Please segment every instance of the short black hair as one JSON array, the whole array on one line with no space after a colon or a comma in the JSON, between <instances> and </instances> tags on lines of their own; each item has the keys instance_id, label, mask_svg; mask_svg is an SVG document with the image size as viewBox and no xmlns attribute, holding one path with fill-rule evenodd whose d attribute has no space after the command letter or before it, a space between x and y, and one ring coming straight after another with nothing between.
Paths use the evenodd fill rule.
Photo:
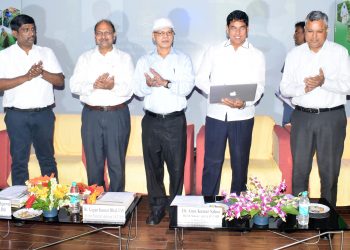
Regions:
<instances>
[{"instance_id":1,"label":"short black hair","mask_svg":"<svg viewBox=\"0 0 350 250\"><path fill-rule=\"evenodd\" d=\"M245 26L249 26L249 19L248 15L244 12L240 10L236 10L234 11L233 11L228 15L226 20L227 22L227 26L229 26L231 22L231 21L235 20L236 21L242 21L247 25Z\"/></svg>"},{"instance_id":2,"label":"short black hair","mask_svg":"<svg viewBox=\"0 0 350 250\"><path fill-rule=\"evenodd\" d=\"M305 27L305 22L303 21L299 21L301 22L297 22L295 25L295 28L298 28L299 27L303 29L304 31Z\"/></svg>"},{"instance_id":3,"label":"short black hair","mask_svg":"<svg viewBox=\"0 0 350 250\"><path fill-rule=\"evenodd\" d=\"M114 34L116 32L114 24L109 20L107 19L103 19L99 21L98 21L95 26L94 29L95 34L96 32L97 26L101 24L102 23L106 23L110 25L113 31Z\"/></svg>"},{"instance_id":4,"label":"short black hair","mask_svg":"<svg viewBox=\"0 0 350 250\"><path fill-rule=\"evenodd\" d=\"M19 29L22 25L27 24L34 24L35 27L35 22L33 18L30 16L24 14L20 14L13 18L10 24L11 30L19 32L18 31Z\"/></svg>"}]
</instances>

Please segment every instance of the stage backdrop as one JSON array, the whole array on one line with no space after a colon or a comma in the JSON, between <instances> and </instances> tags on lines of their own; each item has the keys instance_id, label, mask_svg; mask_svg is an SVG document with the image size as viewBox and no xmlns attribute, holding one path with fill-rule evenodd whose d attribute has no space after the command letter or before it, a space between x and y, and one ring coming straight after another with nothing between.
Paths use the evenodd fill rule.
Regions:
<instances>
[{"instance_id":1,"label":"stage backdrop","mask_svg":"<svg viewBox=\"0 0 350 250\"><path fill-rule=\"evenodd\" d=\"M55 113L80 113L82 107L78 99L72 96L69 87L69 81L78 57L83 52L95 46L93 28L96 22L102 18L109 18L116 24L118 32L117 47L131 54L135 64L138 58L154 48L151 39L151 30L154 19L161 17L168 17L174 22L176 35L174 47L186 53L192 58L195 68L198 68L203 53L210 45L218 43L226 39L225 33L226 17L232 10L239 9L246 11L250 18L249 40L258 48L262 50L266 58L266 87L264 96L257 108L257 114L264 114L272 116L277 122L281 123L282 109L282 104L274 95L281 78L281 70L287 52L294 46L293 37L295 23L304 19L311 10L320 10L328 14L330 18L329 40L333 40L333 31L336 9L336 4L334 0L284 0L248 0L244 1L236 0L169 0L165 1L153 0L69 0L21 0L20 12L31 15L36 19L39 45L51 47L55 52L63 68L66 78L65 90L55 91L56 101ZM194 123L197 131L204 122L206 111L206 99L195 89L189 99L189 103L186 115L189 123ZM131 114L143 114L142 102L134 98L130 104ZM7 7L16 2L12 0L1 0L0 8ZM2 113L2 103L0 109Z\"/></svg>"}]
</instances>

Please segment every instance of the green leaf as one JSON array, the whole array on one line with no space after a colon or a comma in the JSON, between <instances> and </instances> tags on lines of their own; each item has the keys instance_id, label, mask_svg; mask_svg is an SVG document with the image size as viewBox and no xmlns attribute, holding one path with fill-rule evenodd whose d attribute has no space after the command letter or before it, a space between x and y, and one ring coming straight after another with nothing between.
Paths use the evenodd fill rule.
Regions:
<instances>
[{"instance_id":1,"label":"green leaf","mask_svg":"<svg viewBox=\"0 0 350 250\"><path fill-rule=\"evenodd\" d=\"M282 207L282 211L283 211L288 214L298 215L299 213L298 211L294 206L290 205L288 206L286 206Z\"/></svg>"}]
</instances>

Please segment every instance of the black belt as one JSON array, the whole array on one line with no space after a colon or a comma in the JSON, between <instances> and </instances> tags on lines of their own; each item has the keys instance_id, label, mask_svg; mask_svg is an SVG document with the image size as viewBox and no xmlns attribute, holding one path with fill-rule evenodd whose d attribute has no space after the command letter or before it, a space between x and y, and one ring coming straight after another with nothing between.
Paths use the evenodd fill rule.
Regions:
<instances>
[{"instance_id":1,"label":"black belt","mask_svg":"<svg viewBox=\"0 0 350 250\"><path fill-rule=\"evenodd\" d=\"M7 110L11 110L25 112L37 112L44 111L50 109L52 109L55 105L56 104L51 104L51 105L44 107L36 108L22 109L14 107L4 107L5 111Z\"/></svg>"},{"instance_id":2,"label":"black belt","mask_svg":"<svg viewBox=\"0 0 350 250\"><path fill-rule=\"evenodd\" d=\"M335 107L329 108L318 108L320 109L313 108L305 108L297 105L296 107L295 105L295 109L303 112L318 114L322 112L334 111L335 110L344 109L344 105L340 105Z\"/></svg>"},{"instance_id":3,"label":"black belt","mask_svg":"<svg viewBox=\"0 0 350 250\"><path fill-rule=\"evenodd\" d=\"M159 114L151 112L152 111L145 110L145 114L156 118L160 118L164 119L177 117L183 115L184 115L184 111L183 110L179 111L177 111L165 114Z\"/></svg>"},{"instance_id":4,"label":"black belt","mask_svg":"<svg viewBox=\"0 0 350 250\"><path fill-rule=\"evenodd\" d=\"M121 104L110 106L93 106L86 104L85 105L88 109L92 110L101 111L113 111L127 107L125 106L127 105L123 103Z\"/></svg>"}]
</instances>

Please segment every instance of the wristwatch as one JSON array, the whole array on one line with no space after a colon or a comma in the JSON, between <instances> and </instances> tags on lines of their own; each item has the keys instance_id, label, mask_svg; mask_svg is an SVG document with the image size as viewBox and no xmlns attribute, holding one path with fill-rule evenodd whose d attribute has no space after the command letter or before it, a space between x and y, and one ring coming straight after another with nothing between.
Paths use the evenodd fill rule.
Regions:
<instances>
[{"instance_id":1,"label":"wristwatch","mask_svg":"<svg viewBox=\"0 0 350 250\"><path fill-rule=\"evenodd\" d=\"M172 85L172 82L170 80L166 80L167 82L164 87L170 89Z\"/></svg>"}]
</instances>

